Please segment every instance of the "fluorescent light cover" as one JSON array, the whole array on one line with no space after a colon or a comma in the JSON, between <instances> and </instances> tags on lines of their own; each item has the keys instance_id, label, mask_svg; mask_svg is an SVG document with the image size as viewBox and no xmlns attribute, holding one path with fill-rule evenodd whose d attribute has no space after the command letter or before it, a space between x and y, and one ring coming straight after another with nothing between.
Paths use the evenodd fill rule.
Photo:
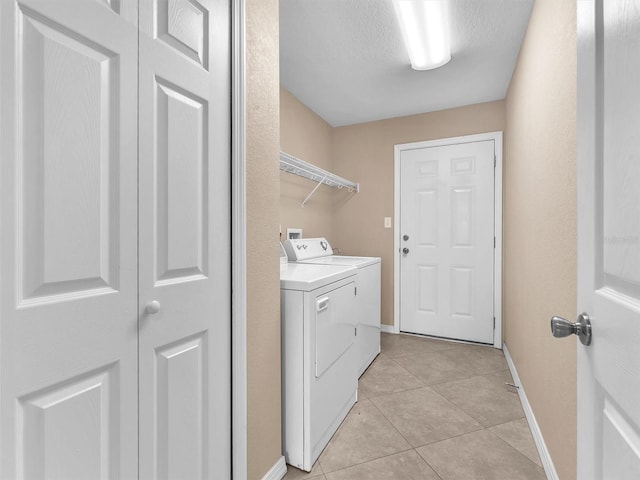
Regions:
<instances>
[{"instance_id":1,"label":"fluorescent light cover","mask_svg":"<svg viewBox=\"0 0 640 480\"><path fill-rule=\"evenodd\" d=\"M393 0L395 11L399 21L408 53L410 58L412 68L416 70L430 70L444 65L451 59L449 41L449 36L447 20L447 0Z\"/></svg>"}]
</instances>

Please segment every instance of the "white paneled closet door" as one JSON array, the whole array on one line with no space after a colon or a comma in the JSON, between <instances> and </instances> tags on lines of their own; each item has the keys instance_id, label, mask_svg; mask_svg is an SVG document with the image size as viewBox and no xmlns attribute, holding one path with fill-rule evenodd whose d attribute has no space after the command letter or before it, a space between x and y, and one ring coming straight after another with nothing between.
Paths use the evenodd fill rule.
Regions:
<instances>
[{"instance_id":1,"label":"white paneled closet door","mask_svg":"<svg viewBox=\"0 0 640 480\"><path fill-rule=\"evenodd\" d=\"M119 0L103 1L0 0L0 279L0 478L59 478L70 479L119 478L229 478L230 466L230 244L229 165L230 161L229 10L227 0Z\"/></svg>"},{"instance_id":2,"label":"white paneled closet door","mask_svg":"<svg viewBox=\"0 0 640 480\"><path fill-rule=\"evenodd\" d=\"M230 203L230 125L229 9L227 0L140 0L140 288L141 310L140 337L140 478L189 479L230 479L230 354ZM152 314L142 311L148 302L159 302L159 312Z\"/></svg>"},{"instance_id":3,"label":"white paneled closet door","mask_svg":"<svg viewBox=\"0 0 640 480\"><path fill-rule=\"evenodd\" d=\"M0 227L1 282L0 301L0 479L41 478L80 479L137 478L137 208L137 3L126 0L99 1L0 0L0 176L1 194Z\"/></svg>"}]
</instances>

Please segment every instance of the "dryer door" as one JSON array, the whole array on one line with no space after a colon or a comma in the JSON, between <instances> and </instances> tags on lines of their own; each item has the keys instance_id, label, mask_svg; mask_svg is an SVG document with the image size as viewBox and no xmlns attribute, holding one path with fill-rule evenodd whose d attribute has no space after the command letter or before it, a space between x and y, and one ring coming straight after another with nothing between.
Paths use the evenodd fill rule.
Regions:
<instances>
[{"instance_id":1,"label":"dryer door","mask_svg":"<svg viewBox=\"0 0 640 480\"><path fill-rule=\"evenodd\" d=\"M354 343L356 326L355 303L355 282L351 282L329 291L324 291L315 297L314 305L315 327L316 331L315 360L315 374L318 378L338 360Z\"/></svg>"}]
</instances>

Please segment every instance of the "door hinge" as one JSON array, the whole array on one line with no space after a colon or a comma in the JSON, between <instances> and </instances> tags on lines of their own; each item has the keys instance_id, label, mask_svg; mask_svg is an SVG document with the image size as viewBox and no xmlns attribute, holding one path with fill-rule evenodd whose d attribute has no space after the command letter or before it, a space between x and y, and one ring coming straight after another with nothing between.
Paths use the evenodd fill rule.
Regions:
<instances>
[{"instance_id":1,"label":"door hinge","mask_svg":"<svg viewBox=\"0 0 640 480\"><path fill-rule=\"evenodd\" d=\"M496 321L496 319L494 316L493 319L493 328L495 332Z\"/></svg>"},{"instance_id":2,"label":"door hinge","mask_svg":"<svg viewBox=\"0 0 640 480\"><path fill-rule=\"evenodd\" d=\"M494 156L494 168L496 168L497 164L497 158L495 154Z\"/></svg>"},{"instance_id":3,"label":"door hinge","mask_svg":"<svg viewBox=\"0 0 640 480\"><path fill-rule=\"evenodd\" d=\"M494 250L496 247L496 238L494 235Z\"/></svg>"},{"instance_id":4,"label":"door hinge","mask_svg":"<svg viewBox=\"0 0 640 480\"><path fill-rule=\"evenodd\" d=\"M354 287L354 295L357 296L357 287Z\"/></svg>"}]
</instances>

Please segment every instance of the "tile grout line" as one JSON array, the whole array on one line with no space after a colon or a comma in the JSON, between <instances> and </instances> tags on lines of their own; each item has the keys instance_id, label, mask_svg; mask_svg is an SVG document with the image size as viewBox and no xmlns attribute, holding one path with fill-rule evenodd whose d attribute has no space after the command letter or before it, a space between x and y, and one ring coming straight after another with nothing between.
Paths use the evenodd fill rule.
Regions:
<instances>
[{"instance_id":1,"label":"tile grout line","mask_svg":"<svg viewBox=\"0 0 640 480\"><path fill-rule=\"evenodd\" d=\"M434 383L425 383L426 386L439 385L446 383L454 383L452 382L467 380L474 377L480 376L484 376L493 375L497 373L502 372L509 371L508 368L492 369L486 372L475 374L468 376L463 376L454 380L438 381ZM424 379L423 379L412 372L405 366L398 362L396 358L386 357L390 360L394 361L397 365L407 371L411 375L424 383ZM437 353L440 351L435 351L433 352L428 352L418 355L425 355L433 353ZM402 357L397 357L402 359L406 358L410 358L412 356L406 356ZM464 375L467 374L462 370L457 370ZM417 355L411 355L414 356L419 356Z\"/></svg>"},{"instance_id":2,"label":"tile grout line","mask_svg":"<svg viewBox=\"0 0 640 480\"><path fill-rule=\"evenodd\" d=\"M414 447L414 449L413 449L420 459L425 462L425 463L435 474L440 480L444 480L444 479L436 469L433 465L432 465L421 455L419 453L416 449L420 447Z\"/></svg>"},{"instance_id":3,"label":"tile grout line","mask_svg":"<svg viewBox=\"0 0 640 480\"><path fill-rule=\"evenodd\" d=\"M388 422L405 441L411 448L414 448L411 443L398 429L393 423L377 406L373 401L374 400L370 399L370 402L374 407L382 416Z\"/></svg>"},{"instance_id":4,"label":"tile grout line","mask_svg":"<svg viewBox=\"0 0 640 480\"><path fill-rule=\"evenodd\" d=\"M390 457L401 453L405 453L411 450L416 450L412 447L407 449L398 451L393 453L383 455L383 456L375 458L361 462L355 463L351 465L334 470L330 472L325 472L324 475L332 474L338 472L354 467L366 464L375 461ZM314 477L310 477L313 479Z\"/></svg>"},{"instance_id":5,"label":"tile grout line","mask_svg":"<svg viewBox=\"0 0 640 480\"><path fill-rule=\"evenodd\" d=\"M402 434L398 430L393 423L377 406L373 401L376 398L384 397L404 392L407 392L424 388L429 388L434 393L440 397L446 402L462 412L479 424L481 428L473 431L478 431L482 429L488 429L498 425L500 425L524 418L524 416L520 417L498 424L488 426L483 423L471 413L455 403L436 390L430 387L440 385L473 379L473 378L490 376L493 374L489 373L476 375L462 379L434 384L426 384L422 386L390 392L367 398L386 419L392 424L398 433ZM453 438L465 434L460 434L449 438ZM492 373L501 372L502 369ZM413 448L419 448L428 444ZM438 442L430 442L434 444Z\"/></svg>"},{"instance_id":6,"label":"tile grout line","mask_svg":"<svg viewBox=\"0 0 640 480\"><path fill-rule=\"evenodd\" d=\"M411 449L417 454L420 459L426 463L433 472L437 475L440 480L443 480L443 478L438 472L434 466L429 463L427 459L420 455L417 449L430 444L421 445L417 447L412 445L412 444L398 429L393 423L377 406L370 398L370 402L378 411L392 426L411 447ZM470 433L476 432L486 428L481 423L474 419L480 426L480 428L471 432L468 432L445 439L430 443L431 444L446 440L460 436ZM454 404L434 390L431 389L434 393L442 397L446 401L450 403L455 406ZM417 390L415 389L410 389L404 391ZM424 388L423 386L418 388ZM379 458L385 458L384 456ZM396 393L401 393L399 392L393 392ZM428 386L424 386L428 388Z\"/></svg>"},{"instance_id":7,"label":"tile grout line","mask_svg":"<svg viewBox=\"0 0 640 480\"><path fill-rule=\"evenodd\" d=\"M410 449L401 451L378 458L380 459L408 451L413 450L418 456L436 475L440 480L444 479L429 462L417 452L417 447L413 446L411 442L403 435L393 423L378 407L374 402L372 398L368 398L369 401L373 406L389 423L394 429L405 441L411 448ZM396 392L392 392L382 395L378 395L379 397L396 393L400 393L406 391L416 390L422 388L431 388L427 385L422 385L422 386ZM440 395L436 390L431 389L435 394ZM369 462L363 462L358 465L361 465ZM400 364L399 366L404 369ZM379 459L369 460L372 461ZM345 467L346 469L351 467Z\"/></svg>"},{"instance_id":8,"label":"tile grout line","mask_svg":"<svg viewBox=\"0 0 640 480\"><path fill-rule=\"evenodd\" d=\"M529 458L527 455L514 445L513 445L499 434L492 431L491 429L503 426L511 423L520 421L525 420L526 426L527 424L527 429L532 436L531 431L527 421L526 416L522 418L509 421L499 424L494 425L490 427L485 428L490 431L496 435L515 449L521 453ZM539 454L535 448L535 442L532 437L532 444L535 450L534 450L541 463L541 460ZM542 463L538 464L535 460L530 459L539 466L544 469Z\"/></svg>"},{"instance_id":9,"label":"tile grout line","mask_svg":"<svg viewBox=\"0 0 640 480\"><path fill-rule=\"evenodd\" d=\"M358 465L362 465L366 463L384 458L397 454L409 451L414 448L411 445L411 444L393 424L378 408L373 402L369 397L367 400L373 407L377 411L381 414L383 418L387 421L406 443L410 447L407 449L400 450L386 455L350 465L330 472L325 472L324 468L323 468L319 457L317 461L320 465L320 467L325 475L347 469ZM348 416L348 414L345 418L345 421ZM350 410L349 414L352 412Z\"/></svg>"},{"instance_id":10,"label":"tile grout line","mask_svg":"<svg viewBox=\"0 0 640 480\"><path fill-rule=\"evenodd\" d=\"M488 432L506 445L511 449L524 458L536 467L541 468L544 472L544 468L539 465L529 458L524 454L498 435L490 430L489 428L485 428Z\"/></svg>"},{"instance_id":11,"label":"tile grout line","mask_svg":"<svg viewBox=\"0 0 640 480\"><path fill-rule=\"evenodd\" d=\"M425 383L423 379L414 374L404 366L402 365L393 358L387 356L385 357L391 360L415 378L424 383L423 386L386 393L374 396L367 396L369 400L384 417L386 419L394 426L400 435L402 435L393 424L377 407L373 401L374 398L381 397L407 391L416 390L420 388L428 387L434 392L456 408L460 409L464 413L475 421L485 429L495 426L496 425L487 426L468 411L447 398L432 387L449 383L453 383L472 379L478 377L492 376L496 373L508 371L508 367L505 369L498 369L487 372L453 380L429 384ZM504 354L501 350L500 355L504 359ZM425 352L423 355L434 352ZM442 350L437 350L437 352Z\"/></svg>"},{"instance_id":12,"label":"tile grout line","mask_svg":"<svg viewBox=\"0 0 640 480\"><path fill-rule=\"evenodd\" d=\"M463 407L446 398L441 393L434 389L435 391L449 401L455 406L468 415L483 426L483 428L490 428L497 425L485 425L481 420L477 418L470 412ZM434 384L434 386L439 386L444 385L447 383L453 383L463 381L470 380L474 378L480 378L490 376L490 374L482 374L480 375L474 375L474 376L459 380L437 384ZM523 411L522 417L518 417L507 421L502 423L507 423L511 421L520 419L526 417Z\"/></svg>"},{"instance_id":13,"label":"tile grout line","mask_svg":"<svg viewBox=\"0 0 640 480\"><path fill-rule=\"evenodd\" d=\"M442 480L443 478L438 472L434 466L417 451L420 448L427 446L431 446L440 443L452 440L458 438L485 430L490 434L494 436L503 443L509 448L525 459L536 467L544 472L544 468L539 465L533 461L524 454L489 429L491 427L484 427L473 431L455 435L449 438L430 443L414 448L418 454L432 469L439 477Z\"/></svg>"},{"instance_id":14,"label":"tile grout line","mask_svg":"<svg viewBox=\"0 0 640 480\"><path fill-rule=\"evenodd\" d=\"M332 471L333 472L324 473L324 476L329 475L349 469L358 466L365 465L365 464L380 460L411 451L414 451L420 460L421 460L437 475L440 480L444 480L436 471L432 465L418 453L416 447L411 447L411 448L382 456L377 458L358 463ZM310 478L312 480L316 478L315 476Z\"/></svg>"},{"instance_id":15,"label":"tile grout line","mask_svg":"<svg viewBox=\"0 0 640 480\"><path fill-rule=\"evenodd\" d=\"M361 399L368 401L382 417L387 421L410 448L404 449L362 462L340 468L331 472L325 472L318 458L318 465L321 471L318 476L310 479L323 478L327 479L327 476L348 469L408 452L412 450L428 466L438 479L443 480L444 478L418 451L418 449L486 430L494 437L520 456L525 458L530 463L539 468L538 464L490 429L526 418L525 416L509 420L493 425L486 426L472 414L446 397L434 388L446 384L467 381L475 378L490 377L502 372L509 371L508 367L489 371L452 380L433 383L427 383L420 377L416 375L403 365L399 361L410 362L415 361L414 357L431 354L450 351L461 346L473 349L477 345L451 344L446 347L421 353L410 354L397 357L390 357L383 349L377 359L386 359L390 360L410 376L414 378L423 385L379 394L368 394ZM429 389L448 404L474 420L480 426L475 430L462 433L443 439L414 447L396 426L377 405L373 400L396 394L425 388ZM495 352L498 354L504 358L504 352ZM497 387L491 389L492 393L497 391ZM465 373L464 369L460 369L459 373Z\"/></svg>"}]
</instances>

